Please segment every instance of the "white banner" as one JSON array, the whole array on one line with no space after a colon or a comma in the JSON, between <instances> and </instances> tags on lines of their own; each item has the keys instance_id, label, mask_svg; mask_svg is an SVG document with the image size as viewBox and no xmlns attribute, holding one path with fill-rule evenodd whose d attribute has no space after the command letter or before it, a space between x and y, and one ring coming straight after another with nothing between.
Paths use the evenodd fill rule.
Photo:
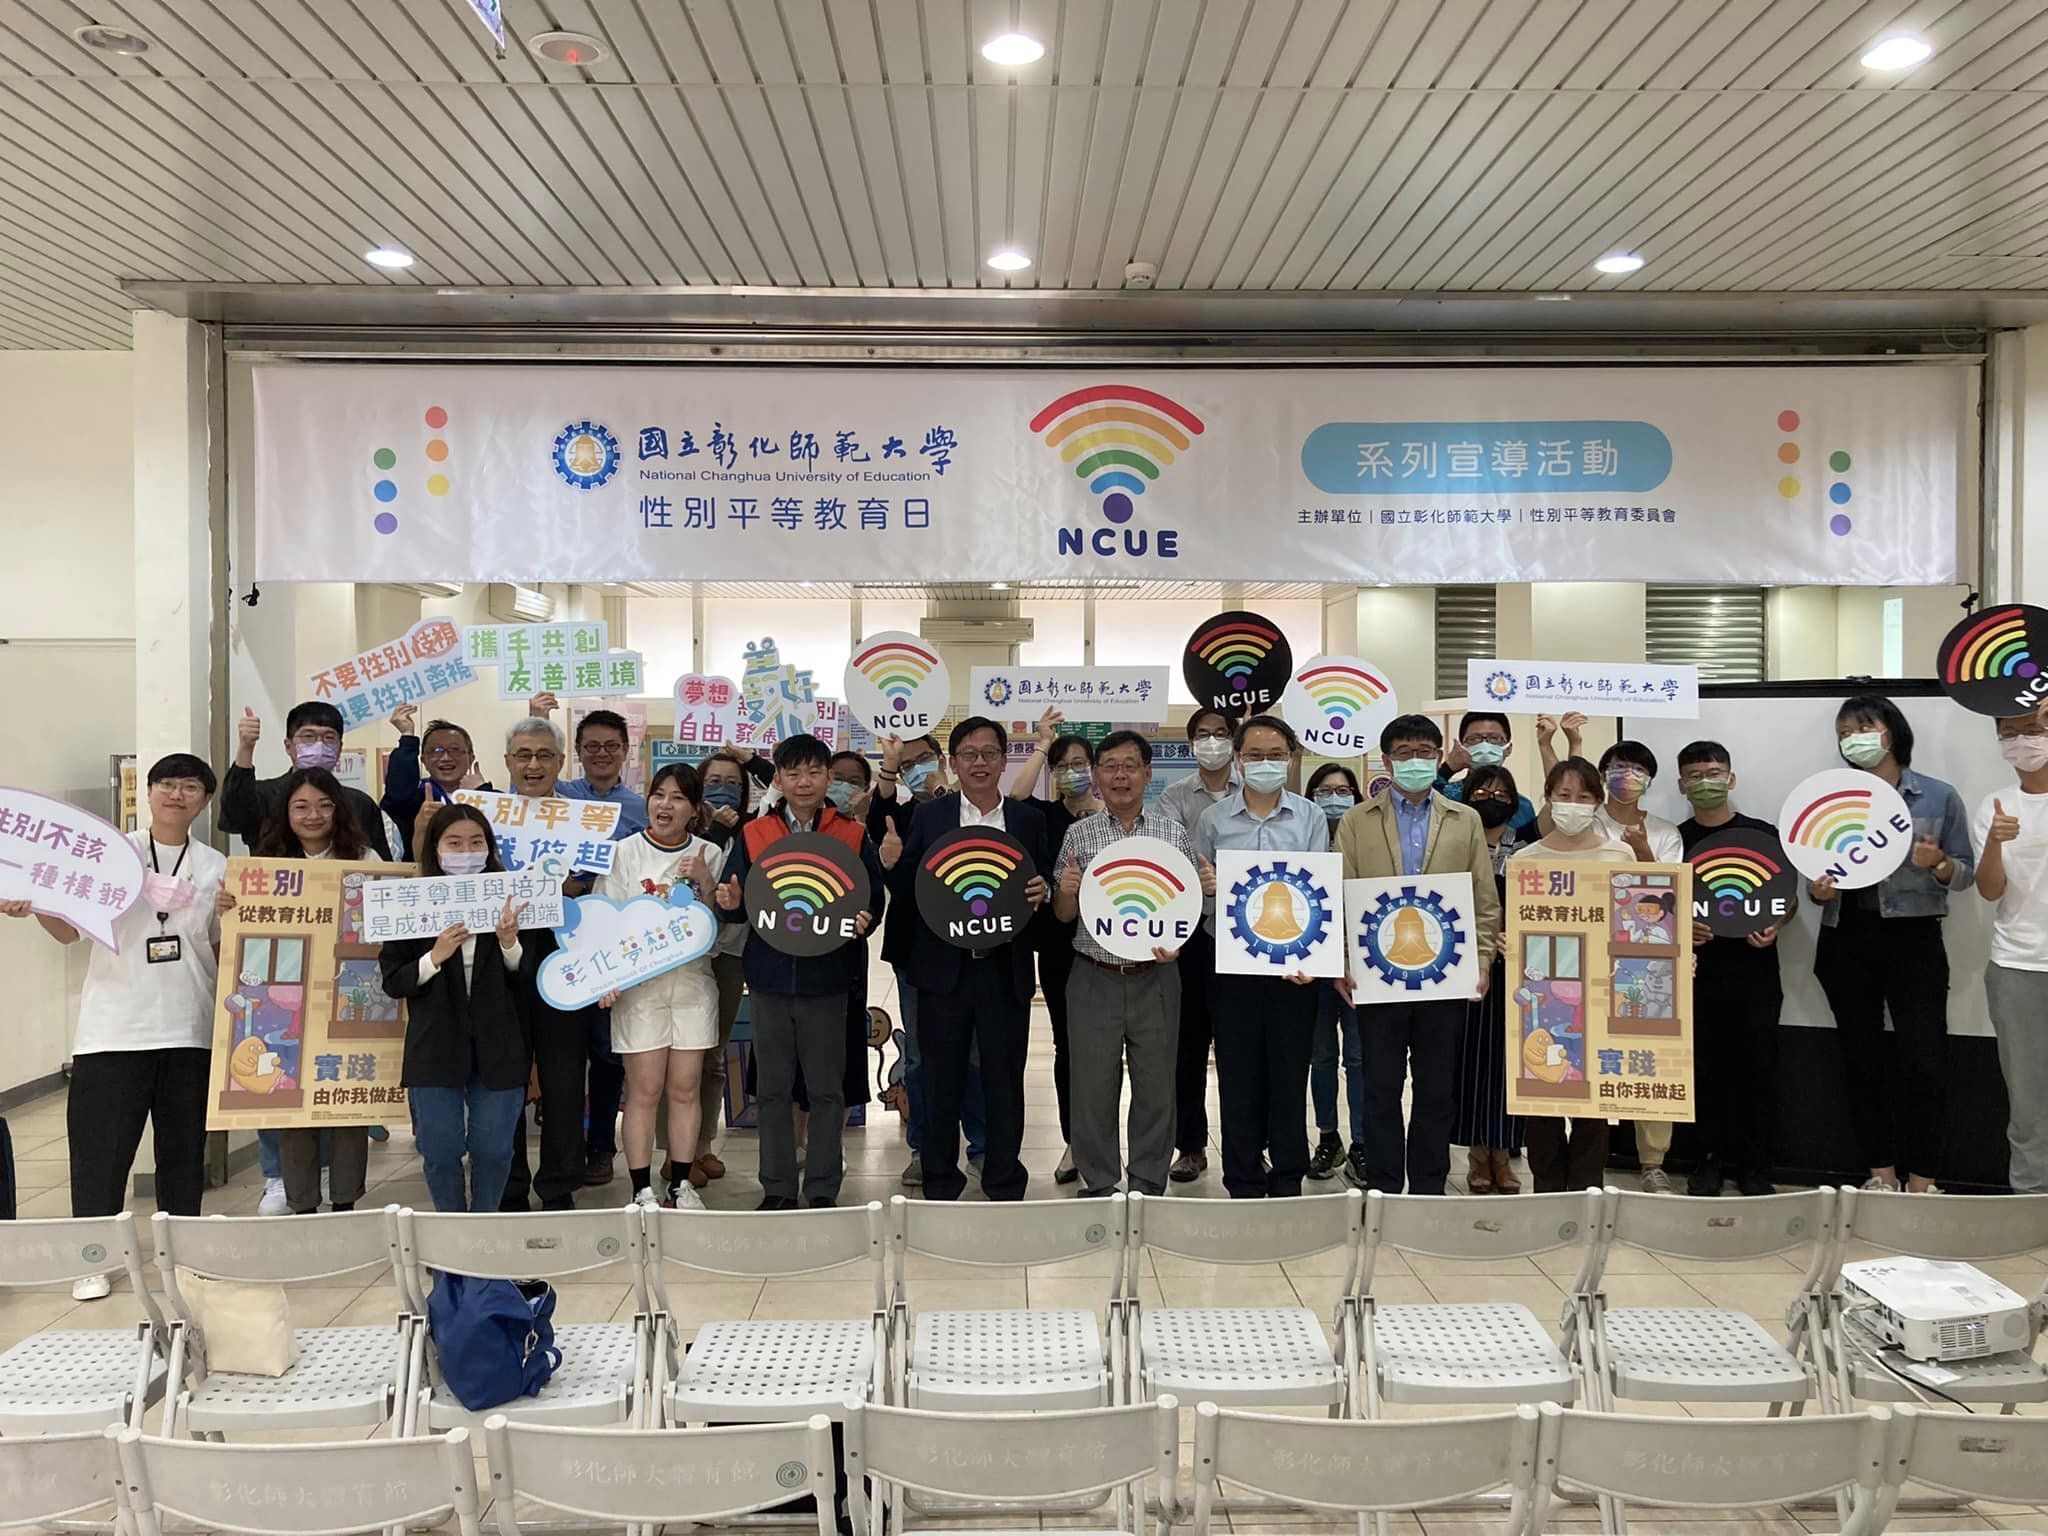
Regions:
<instances>
[{"instance_id":1,"label":"white banner","mask_svg":"<svg viewBox=\"0 0 2048 1536\"><path fill-rule=\"evenodd\" d=\"M367 881L363 891L363 941L434 937L460 923L479 936L491 936L509 899L513 904L522 930L552 929L561 926L565 916L561 877L553 871L531 870L515 872L486 872L471 876L441 876Z\"/></svg>"},{"instance_id":2,"label":"white banner","mask_svg":"<svg viewBox=\"0 0 2048 1536\"><path fill-rule=\"evenodd\" d=\"M1694 665L1483 659L1468 659L1468 708L1479 711L1561 715L1570 711L1590 716L1626 716L1632 718L1693 719L1699 717L1698 670Z\"/></svg>"},{"instance_id":3,"label":"white banner","mask_svg":"<svg viewBox=\"0 0 2048 1536\"><path fill-rule=\"evenodd\" d=\"M1166 667L1041 667L973 667L968 703L969 713L984 713L997 718L1021 717L1034 723L1048 707L1056 707L1071 721L1115 721L1121 725L1158 726L1167 720L1169 675Z\"/></svg>"},{"instance_id":4,"label":"white banner","mask_svg":"<svg viewBox=\"0 0 2048 1536\"><path fill-rule=\"evenodd\" d=\"M274 363L255 367L255 570L261 580L617 582L647 579L910 581L1157 579L1448 582L1591 580L1852 584L1954 582L1960 512L1975 474L1973 373L1964 367L1883 365L1005 370Z\"/></svg>"},{"instance_id":5,"label":"white banner","mask_svg":"<svg viewBox=\"0 0 2048 1536\"><path fill-rule=\"evenodd\" d=\"M449 798L479 808L491 824L502 862L509 871L555 863L565 870L605 874L611 867L616 846L611 841L621 810L617 803L549 797L528 797L510 793L461 790Z\"/></svg>"},{"instance_id":6,"label":"white banner","mask_svg":"<svg viewBox=\"0 0 2048 1536\"><path fill-rule=\"evenodd\" d=\"M474 681L476 676L463 657L461 635L451 620L439 617L423 619L391 644L376 646L311 675L309 696L335 705L348 728L388 715L405 704L416 704Z\"/></svg>"}]
</instances>

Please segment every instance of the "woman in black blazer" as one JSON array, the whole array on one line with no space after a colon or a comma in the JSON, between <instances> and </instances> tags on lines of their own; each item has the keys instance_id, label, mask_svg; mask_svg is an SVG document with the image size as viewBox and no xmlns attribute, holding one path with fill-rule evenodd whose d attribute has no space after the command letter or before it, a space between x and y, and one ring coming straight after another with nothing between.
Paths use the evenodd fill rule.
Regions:
<instances>
[{"instance_id":1,"label":"woman in black blazer","mask_svg":"<svg viewBox=\"0 0 2048 1536\"><path fill-rule=\"evenodd\" d=\"M516 1123L523 1112L531 1059L529 1005L540 946L521 946L518 915L508 901L494 934L479 936L458 924L434 938L385 942L379 963L386 992L408 1003L402 1082L407 1091L429 1192L438 1211L497 1211L510 1173ZM502 869L489 822L475 807L449 803L434 815L421 842L418 861L422 875L458 877Z\"/></svg>"}]
</instances>

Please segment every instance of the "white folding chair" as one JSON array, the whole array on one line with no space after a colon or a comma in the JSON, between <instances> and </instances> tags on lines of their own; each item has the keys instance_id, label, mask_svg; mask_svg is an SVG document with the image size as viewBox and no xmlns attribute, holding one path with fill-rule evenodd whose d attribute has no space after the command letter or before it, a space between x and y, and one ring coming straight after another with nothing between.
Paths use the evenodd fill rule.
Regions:
<instances>
[{"instance_id":1,"label":"white folding chair","mask_svg":"<svg viewBox=\"0 0 2048 1536\"><path fill-rule=\"evenodd\" d=\"M835 1486L838 1469L829 1419L817 1414L806 1422L695 1429L574 1428L516 1423L494 1413L484 1424L495 1522L501 1536L523 1536L534 1527L520 1523L515 1505L520 1497L587 1522L653 1531L662 1526L713 1523L773 1508L808 1494L815 1499L817 1536L837 1536Z\"/></svg>"},{"instance_id":2,"label":"white folding chair","mask_svg":"<svg viewBox=\"0 0 2048 1536\"><path fill-rule=\"evenodd\" d=\"M1171 1199L1134 1194L1129 1197L1130 1230L1125 1271L1125 1329L1131 1352L1126 1393L1139 1401L1168 1393L1225 1404L1326 1406L1332 1416L1350 1411L1356 1400L1361 1336L1362 1198L1356 1190L1340 1194L1245 1201ZM1140 1256L1148 1249L1220 1265L1282 1262L1342 1248L1347 1254L1346 1279L1333 1311L1334 1351L1313 1311L1304 1307L1141 1307L1137 1278Z\"/></svg>"},{"instance_id":3,"label":"white folding chair","mask_svg":"<svg viewBox=\"0 0 2048 1536\"><path fill-rule=\"evenodd\" d=\"M419 1354L418 1327L400 1295L394 1297L393 1318L388 1324L294 1329L298 1361L278 1377L208 1370L206 1342L181 1287L181 1271L214 1280L290 1286L397 1264L397 1206L385 1209L301 1216L285 1222L259 1217L174 1217L158 1211L152 1218L156 1263L173 1313L169 1369L177 1383L164 1404L163 1432L168 1436L215 1435L226 1430L390 1425L392 1435L404 1433Z\"/></svg>"},{"instance_id":4,"label":"white folding chair","mask_svg":"<svg viewBox=\"0 0 2048 1536\"><path fill-rule=\"evenodd\" d=\"M1565 1355L1527 1306L1517 1303L1424 1303L1383 1305L1371 1297L1371 1282L1384 1252L1393 1251L1466 1262L1524 1259L1573 1245L1584 1249L1577 1289L1582 1288L1592 1262L1602 1195L1596 1190L1502 1198L1371 1193L1366 1199L1364 1377L1368 1417L1378 1417L1382 1403L1444 1404L1573 1402L1577 1392L1577 1378ZM1562 1324L1569 1347L1576 1327L1576 1313L1567 1299Z\"/></svg>"},{"instance_id":5,"label":"white folding chair","mask_svg":"<svg viewBox=\"0 0 2048 1536\"><path fill-rule=\"evenodd\" d=\"M1618 1400L1765 1402L1773 1407L1806 1402L1825 1373L1805 1364L1796 1351L1819 1355L1826 1283L1834 1253L1836 1200L1833 1189L1730 1200L1681 1199L1609 1189L1603 1191L1596 1254L1573 1299L1580 1316L1572 1337L1590 1408L1612 1410ZM1604 1272L1612 1250L1623 1247L1695 1263L1733 1263L1773 1256L1811 1244L1812 1254L1804 1279L1788 1297L1787 1318L1793 1350L1782 1345L1744 1311L1710 1307L1608 1307L1604 1292ZM1823 1387L1821 1408L1832 1408L1832 1388Z\"/></svg>"},{"instance_id":6,"label":"white folding chair","mask_svg":"<svg viewBox=\"0 0 2048 1536\"><path fill-rule=\"evenodd\" d=\"M2041 1506L2048 1503L2048 1418L2031 1415L1985 1417L1964 1412L1939 1412L1903 1404L1891 1409L1889 1453L1892 1484L1916 1483L1965 1500L1990 1500L2006 1504Z\"/></svg>"},{"instance_id":7,"label":"white folding chair","mask_svg":"<svg viewBox=\"0 0 2048 1536\"><path fill-rule=\"evenodd\" d=\"M899 1405L964 1412L1098 1407L1122 1400L1123 1300L1119 1286L1124 1259L1126 1200L1121 1194L1095 1201L963 1202L891 1199L890 1241L895 1271L891 1300L892 1401ZM1099 1257L1107 1268L1105 1322L1091 1308L1035 1308L928 1310L913 1307L917 1285L907 1274L914 1256L969 1266L1025 1267Z\"/></svg>"},{"instance_id":8,"label":"white folding chair","mask_svg":"<svg viewBox=\"0 0 2048 1536\"><path fill-rule=\"evenodd\" d=\"M146 1437L129 1428L118 1437L123 1499L138 1536L162 1536L166 1517L197 1523L202 1530L265 1536L340 1536L438 1526L453 1516L461 1536L480 1536L474 1464L465 1429L442 1436L309 1444L238 1444Z\"/></svg>"},{"instance_id":9,"label":"white folding chair","mask_svg":"<svg viewBox=\"0 0 2048 1536\"><path fill-rule=\"evenodd\" d=\"M1849 1495L1849 1512L1841 1527L1843 1536L1874 1536L1897 1489L1886 1458L1888 1415L1883 1409L1857 1414L1732 1419L1621 1415L1570 1409L1547 1403L1538 1408L1542 1417L1536 1526L1546 1529L1552 1503L1570 1492L1593 1493L1616 1505L1618 1529L1624 1529L1628 1505L1694 1510L1732 1509Z\"/></svg>"},{"instance_id":10,"label":"white folding chair","mask_svg":"<svg viewBox=\"0 0 2048 1536\"><path fill-rule=\"evenodd\" d=\"M1356 1515L1362 1531L1364 1516L1419 1510L1505 1492L1509 1501L1503 1536L1521 1536L1529 1530L1535 1487L1540 1423L1536 1409L1526 1404L1504 1414L1431 1419L1374 1421L1295 1418L1227 1410L1205 1401L1196 1408L1193 1536L1210 1536L1219 1526L1219 1481L1286 1505Z\"/></svg>"},{"instance_id":11,"label":"white folding chair","mask_svg":"<svg viewBox=\"0 0 2048 1536\"><path fill-rule=\"evenodd\" d=\"M887 1376L887 1300L883 1207L873 1201L865 1206L768 1212L661 1210L647 1212L648 1264L660 1335L654 1357L656 1395L670 1423L796 1421L818 1413L839 1421L849 1402L883 1397ZM720 1321L701 1327L685 1353L669 1298L664 1267L669 1263L709 1273L750 1278L784 1278L859 1264L872 1294L872 1309L867 1319Z\"/></svg>"},{"instance_id":12,"label":"white folding chair","mask_svg":"<svg viewBox=\"0 0 2048 1536\"><path fill-rule=\"evenodd\" d=\"M120 1470L115 1438L125 1426L110 1424L100 1429L56 1434L0 1437L0 1527L32 1526L121 1530ZM86 1521L71 1518L110 1505L114 1507L107 1517Z\"/></svg>"},{"instance_id":13,"label":"white folding chair","mask_svg":"<svg viewBox=\"0 0 2048 1536\"><path fill-rule=\"evenodd\" d=\"M117 1216L0 1222L0 1289L67 1283L117 1268L124 1269L146 1318L133 1327L103 1330L45 1330L0 1353L0 1435L15 1436L98 1430L110 1424L141 1424L145 1410L163 1390L166 1374L164 1317L145 1280L133 1217L125 1212Z\"/></svg>"},{"instance_id":14,"label":"white folding chair","mask_svg":"<svg viewBox=\"0 0 2048 1536\"><path fill-rule=\"evenodd\" d=\"M562 1363L537 1394L481 1411L470 1411L446 1388L431 1340L424 1354L426 1376L415 1388L420 1405L413 1427L436 1430L480 1423L489 1414L560 1424L646 1426L650 1412L651 1311L645 1284L642 1231L636 1208L528 1213L443 1213L400 1210L400 1272L411 1308L425 1319L431 1271L513 1281L624 1280L633 1290L637 1312L632 1321L556 1325L554 1332Z\"/></svg>"},{"instance_id":15,"label":"white folding chair","mask_svg":"<svg viewBox=\"0 0 2048 1536\"><path fill-rule=\"evenodd\" d=\"M1078 1410L1009 1414L951 1414L870 1404L851 1404L845 1416L844 1450L848 1505L855 1536L882 1536L917 1528L908 1518L913 1493L947 1501L947 1515L955 1513L955 1501L1012 1507L1026 1518L1017 1530L1037 1532L1039 1511L1116 1497L1118 1530L1144 1536L1149 1525L1145 1483L1157 1478L1162 1532L1177 1506L1178 1404L1170 1395L1154 1403ZM975 1523L975 1536L995 1536L1003 1527Z\"/></svg>"},{"instance_id":16,"label":"white folding chair","mask_svg":"<svg viewBox=\"0 0 2048 1536\"><path fill-rule=\"evenodd\" d=\"M1940 1362L1943 1379L1934 1393L1888 1364L1888 1354L1855 1317L1838 1292L1839 1265L1850 1244L1864 1244L1882 1254L1979 1263L2011 1258L2048 1246L2048 1194L1981 1196L1843 1190L1840 1194L1840 1242L1831 1272L1827 1338L1842 1404L1909 1401L1936 1396L1963 1403L1998 1403L2010 1414L2022 1403L2048 1401L2048 1370L2032 1357L2045 1301L2041 1293L2032 1298L2025 1333L1992 1342L1997 1353L1981 1358Z\"/></svg>"}]
</instances>

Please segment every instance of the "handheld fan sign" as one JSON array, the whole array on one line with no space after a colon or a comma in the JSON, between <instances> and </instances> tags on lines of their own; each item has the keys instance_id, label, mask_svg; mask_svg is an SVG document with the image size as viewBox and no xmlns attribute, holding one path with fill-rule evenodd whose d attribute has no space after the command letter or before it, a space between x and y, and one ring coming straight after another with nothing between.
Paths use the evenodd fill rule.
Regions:
<instances>
[{"instance_id":1,"label":"handheld fan sign","mask_svg":"<svg viewBox=\"0 0 2048 1536\"><path fill-rule=\"evenodd\" d=\"M1260 615L1246 611L1230 611L1202 623L1189 639L1183 657L1183 677L1200 704L1238 718L1271 708L1289 685L1293 674L1293 652L1280 628Z\"/></svg>"},{"instance_id":2,"label":"handheld fan sign","mask_svg":"<svg viewBox=\"0 0 2048 1536\"><path fill-rule=\"evenodd\" d=\"M0 898L30 901L32 911L60 919L112 952L120 953L115 922L142 897L145 878L142 856L127 835L110 824L63 800L20 788L0 787Z\"/></svg>"},{"instance_id":3,"label":"handheld fan sign","mask_svg":"<svg viewBox=\"0 0 2048 1536\"><path fill-rule=\"evenodd\" d=\"M1812 881L1830 877L1841 891L1877 885L1895 871L1909 855L1914 836L1912 817L1900 793L1875 775L1852 769L1830 769L1814 774L1792 789L1778 816L1785 853L1800 872Z\"/></svg>"},{"instance_id":4,"label":"handheld fan sign","mask_svg":"<svg viewBox=\"0 0 2048 1536\"><path fill-rule=\"evenodd\" d=\"M678 881L667 898L640 894L622 905L600 895L587 895L570 902L564 926L557 930L559 948L541 963L537 980L539 993L550 1006L567 1013L594 1004L608 993L622 991L707 955L716 943L720 924L715 913L698 899L689 885Z\"/></svg>"},{"instance_id":5,"label":"handheld fan sign","mask_svg":"<svg viewBox=\"0 0 2048 1536\"><path fill-rule=\"evenodd\" d=\"M1033 912L1024 889L1036 872L1022 845L1005 832L991 827L961 827L936 839L923 858L916 879L916 897L920 915L932 933L952 946L982 951L1021 936Z\"/></svg>"},{"instance_id":6,"label":"handheld fan sign","mask_svg":"<svg viewBox=\"0 0 2048 1536\"><path fill-rule=\"evenodd\" d=\"M1703 839L1687 857L1693 869L1692 908L1694 920L1705 922L1717 937L1745 937L1783 922L1795 910L1799 872L1791 865L1780 839L1745 828L1732 828Z\"/></svg>"},{"instance_id":7,"label":"handheld fan sign","mask_svg":"<svg viewBox=\"0 0 2048 1536\"><path fill-rule=\"evenodd\" d=\"M868 637L855 651L844 669L844 698L866 729L879 736L892 734L909 737L933 731L946 710L950 696L950 673L936 649L909 632L885 631Z\"/></svg>"},{"instance_id":8,"label":"handheld fan sign","mask_svg":"<svg viewBox=\"0 0 2048 1536\"><path fill-rule=\"evenodd\" d=\"M1378 750L1380 731L1400 711L1396 695L1384 669L1357 656L1332 654L1315 657L1295 673L1283 697L1282 709L1309 752L1328 757L1353 757Z\"/></svg>"},{"instance_id":9,"label":"handheld fan sign","mask_svg":"<svg viewBox=\"0 0 2048 1536\"><path fill-rule=\"evenodd\" d=\"M1138 836L1119 839L1100 852L1083 876L1080 893L1080 920L1085 931L1107 951L1131 962L1153 960L1155 948L1178 950L1192 934L1202 915L1203 896L1199 877L1193 863L1172 844L1157 838Z\"/></svg>"},{"instance_id":10,"label":"handheld fan sign","mask_svg":"<svg viewBox=\"0 0 2048 1536\"><path fill-rule=\"evenodd\" d=\"M1938 651L1938 673L1943 689L1953 701L1974 712L1994 716L2031 715L2048 697L2048 609L2028 604L2009 604L1987 608L1960 621L1944 639Z\"/></svg>"},{"instance_id":11,"label":"handheld fan sign","mask_svg":"<svg viewBox=\"0 0 2048 1536\"><path fill-rule=\"evenodd\" d=\"M872 888L865 866L854 851L834 837L814 832L796 832L775 842L754 862L745 884L744 899L749 927L774 949L799 958L824 955L859 937L858 917L869 905Z\"/></svg>"}]
</instances>

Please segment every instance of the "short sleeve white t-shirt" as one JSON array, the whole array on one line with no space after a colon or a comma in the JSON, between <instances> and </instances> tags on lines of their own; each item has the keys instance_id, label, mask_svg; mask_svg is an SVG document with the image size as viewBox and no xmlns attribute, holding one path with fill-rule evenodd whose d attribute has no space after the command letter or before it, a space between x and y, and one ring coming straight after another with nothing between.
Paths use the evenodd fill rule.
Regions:
<instances>
[{"instance_id":1,"label":"short sleeve white t-shirt","mask_svg":"<svg viewBox=\"0 0 2048 1536\"><path fill-rule=\"evenodd\" d=\"M226 872L226 859L194 838L187 843L178 877L194 885L194 899L159 923L155 911L145 899L129 909L112 925L121 951L115 955L93 941L84 983L72 1055L171 1048L211 1048L220 926L214 905ZM181 940L178 959L151 965L147 959L148 940L161 934ZM156 866L167 875L178 863L181 849L156 845ZM152 834L143 829L129 836L147 866L152 852Z\"/></svg>"},{"instance_id":2,"label":"short sleeve white t-shirt","mask_svg":"<svg viewBox=\"0 0 2048 1536\"><path fill-rule=\"evenodd\" d=\"M1676 824L1652 813L1645 812L1643 824L1645 836L1653 856L1653 863L1684 863L1683 838ZM1624 826L1610 816L1603 806L1598 815L1598 821L1603 831L1616 842L1626 843Z\"/></svg>"},{"instance_id":3,"label":"short sleeve white t-shirt","mask_svg":"<svg viewBox=\"0 0 2048 1536\"><path fill-rule=\"evenodd\" d=\"M717 877L726 852L702 837L693 836L679 849L660 848L646 833L642 832L620 840L615 847L611 871L597 878L593 886L594 892L622 904L641 894L654 894L665 899L693 855L701 855L713 879ZM709 901L710 892L701 892L699 899Z\"/></svg>"},{"instance_id":4,"label":"short sleeve white t-shirt","mask_svg":"<svg viewBox=\"0 0 2048 1536\"><path fill-rule=\"evenodd\" d=\"M1989 957L1992 963L2011 969L2048 972L2048 795L2028 794L2015 785L1982 799L1971 822L1972 846L1981 862L1996 801L2020 821L2019 834L2002 846L2007 888L1996 905Z\"/></svg>"}]
</instances>

